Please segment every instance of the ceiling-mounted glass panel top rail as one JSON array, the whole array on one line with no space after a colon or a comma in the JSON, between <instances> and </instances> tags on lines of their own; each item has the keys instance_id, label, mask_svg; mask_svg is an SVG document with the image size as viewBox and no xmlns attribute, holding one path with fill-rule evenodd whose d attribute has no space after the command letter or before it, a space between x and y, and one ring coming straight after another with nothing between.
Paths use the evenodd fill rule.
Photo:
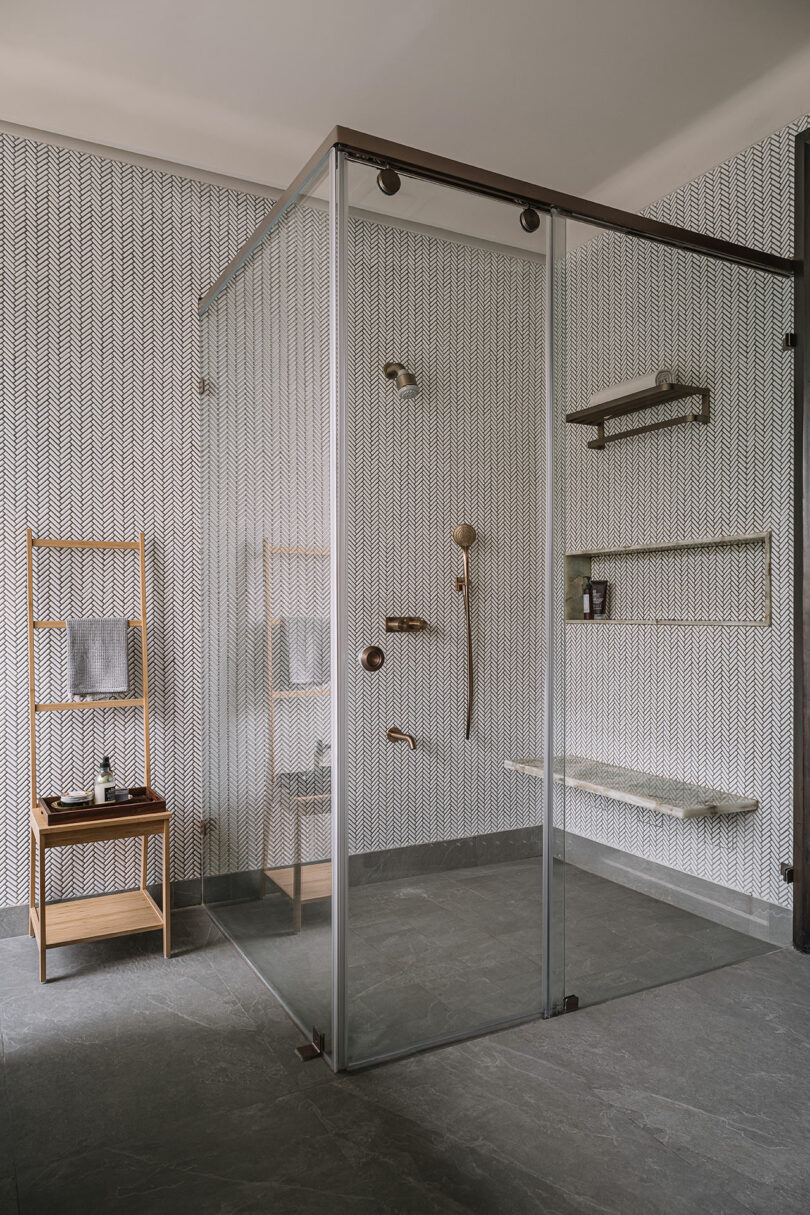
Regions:
<instances>
[{"instance_id":1,"label":"ceiling-mounted glass panel top rail","mask_svg":"<svg viewBox=\"0 0 810 1215\"><path fill-rule=\"evenodd\" d=\"M329 133L251 236L243 244L213 284L199 299L200 316L298 196L322 170L331 149L337 147L351 158L362 160L377 168L390 168L440 184L513 204L524 210L527 206L546 212L553 211L569 219L696 252L725 261L734 262L788 277L795 275L798 265L795 260L728 241L488 170L338 125Z\"/></svg>"}]
</instances>

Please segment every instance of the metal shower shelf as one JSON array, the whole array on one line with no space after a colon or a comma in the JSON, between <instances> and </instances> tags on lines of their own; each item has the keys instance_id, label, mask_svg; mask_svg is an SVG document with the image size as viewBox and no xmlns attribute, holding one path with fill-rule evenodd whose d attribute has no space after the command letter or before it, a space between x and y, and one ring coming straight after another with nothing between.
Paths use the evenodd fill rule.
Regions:
<instances>
[{"instance_id":1,"label":"metal shower shelf","mask_svg":"<svg viewBox=\"0 0 810 1215\"><path fill-rule=\"evenodd\" d=\"M698 386L666 383L565 414L568 423L596 426L597 437L587 443L589 448L600 450L610 443L641 434L681 424L697 422L706 425L710 419L710 389ZM666 419L640 427L636 427L609 435L605 435L604 424L606 420L638 412L663 403L694 397L701 396L701 409L699 413L691 412L678 418Z\"/></svg>"}]
</instances>

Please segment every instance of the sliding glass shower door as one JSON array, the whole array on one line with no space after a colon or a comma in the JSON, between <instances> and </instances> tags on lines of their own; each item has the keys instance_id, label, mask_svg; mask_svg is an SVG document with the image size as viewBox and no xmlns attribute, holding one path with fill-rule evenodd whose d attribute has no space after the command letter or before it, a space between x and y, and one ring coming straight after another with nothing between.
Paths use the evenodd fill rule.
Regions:
<instances>
[{"instance_id":1,"label":"sliding glass shower door","mask_svg":"<svg viewBox=\"0 0 810 1215\"><path fill-rule=\"evenodd\" d=\"M545 659L545 222L512 206L348 160L343 168L345 273L344 600L345 623L344 788L348 866L345 994L347 1063L354 1066L542 1013L543 782L515 772L521 760L542 754Z\"/></svg>"},{"instance_id":2,"label":"sliding glass shower door","mask_svg":"<svg viewBox=\"0 0 810 1215\"><path fill-rule=\"evenodd\" d=\"M567 586L564 663L566 816L565 833L565 991L590 1004L727 965L788 942L775 905L789 906L789 889L780 879L780 859L791 850L793 601L792 360L781 344L792 323L792 281L774 274L621 233L569 222L562 262L566 285L555 322L565 335L558 410L568 431L565 469L568 491L562 576Z\"/></svg>"}]
</instances>

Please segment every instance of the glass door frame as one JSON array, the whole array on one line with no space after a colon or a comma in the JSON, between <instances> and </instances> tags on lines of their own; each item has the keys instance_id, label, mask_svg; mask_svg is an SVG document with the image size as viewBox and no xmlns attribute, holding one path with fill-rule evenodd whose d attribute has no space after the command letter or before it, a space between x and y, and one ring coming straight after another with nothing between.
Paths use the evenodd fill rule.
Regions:
<instances>
[{"instance_id":1,"label":"glass door frame","mask_svg":"<svg viewBox=\"0 0 810 1215\"><path fill-rule=\"evenodd\" d=\"M331 631L332 879L332 1043L329 1062L335 1072L344 1070L348 1062L348 1033L346 987L348 903L347 705L348 671L347 512L347 399L346 301L348 204L346 194L346 158L344 152L333 146L330 152L329 257L330 289L330 492L331 514Z\"/></svg>"}]
</instances>

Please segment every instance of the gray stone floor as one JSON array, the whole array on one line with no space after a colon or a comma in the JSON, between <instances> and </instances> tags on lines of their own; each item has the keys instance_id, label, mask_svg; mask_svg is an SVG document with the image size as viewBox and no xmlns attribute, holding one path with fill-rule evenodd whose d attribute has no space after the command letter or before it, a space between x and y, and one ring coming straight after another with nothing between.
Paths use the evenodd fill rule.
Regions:
<instances>
[{"instance_id":1,"label":"gray stone floor","mask_svg":"<svg viewBox=\"0 0 810 1215\"><path fill-rule=\"evenodd\" d=\"M531 859L458 869L352 887L349 898L347 990L350 1058L356 1062L415 1047L447 1034L471 1033L494 1022L535 1015L541 1004L540 913L541 887L540 857ZM570 865L564 865L566 992L578 995L582 1006L676 980L773 950L773 946ZM305 905L303 933L293 935L291 901L282 893L269 893L264 899L214 907L216 917L303 1024L328 1030L331 984L330 910L327 901Z\"/></svg>"},{"instance_id":2,"label":"gray stone floor","mask_svg":"<svg viewBox=\"0 0 810 1215\"><path fill-rule=\"evenodd\" d=\"M4 1215L94 1214L181 1215L409 1213L688 1215L806 1215L810 1203L810 958L781 950L674 984L357 1074L335 1078L321 1062L300 1065L292 1050L301 1037L255 975L199 908L175 914L176 958L163 960L157 934L55 950L48 962L53 981L38 984L34 945L26 936L0 940L0 1026L3 1048L0 1094L0 1209Z\"/></svg>"},{"instance_id":3,"label":"gray stone floor","mask_svg":"<svg viewBox=\"0 0 810 1215\"><path fill-rule=\"evenodd\" d=\"M3 1049L0 1094L0 1210L6 1215L185 1214L201 1215L474 1212L489 1215L612 1213L616 1215L806 1215L810 1201L810 959L782 950L675 984L357 1074L335 1078L321 1062L299 1064L293 1049L301 1038L267 990L200 908L175 915L176 958L163 960L157 934L53 951L48 985L38 984L34 945L26 936L0 940L0 1027Z\"/></svg>"}]
</instances>

